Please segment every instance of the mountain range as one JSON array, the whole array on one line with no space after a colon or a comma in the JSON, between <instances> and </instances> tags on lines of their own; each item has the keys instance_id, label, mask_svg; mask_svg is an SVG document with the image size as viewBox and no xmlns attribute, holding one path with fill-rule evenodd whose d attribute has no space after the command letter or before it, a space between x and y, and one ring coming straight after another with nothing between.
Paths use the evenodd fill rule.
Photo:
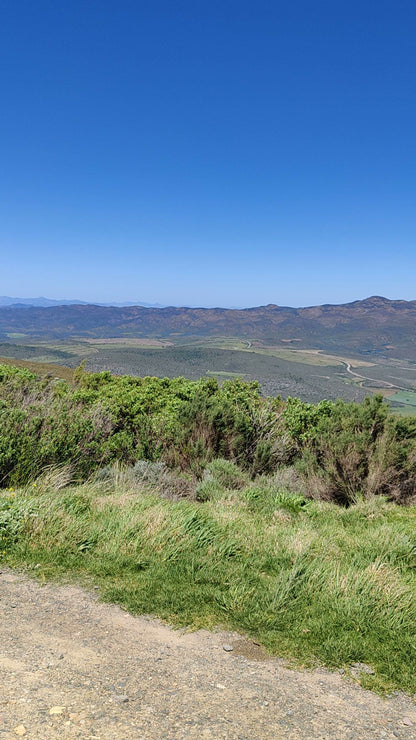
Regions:
<instances>
[{"instance_id":1,"label":"mountain range","mask_svg":"<svg viewBox=\"0 0 416 740\"><path fill-rule=\"evenodd\" d=\"M121 307L128 306L135 306L137 305L147 307L163 307L165 304L154 304L136 301L113 303L102 303L94 304L91 302L83 301L75 299L63 299L59 300L55 299L50 299L45 297L29 298L24 298L5 296L0 296L0 307L5 307L7 306L16 308L39 307L65 306L70 305L95 305Z\"/></svg>"},{"instance_id":2,"label":"mountain range","mask_svg":"<svg viewBox=\"0 0 416 740\"><path fill-rule=\"evenodd\" d=\"M357 356L375 355L416 360L416 301L391 300L377 295L366 299L338 305L329 304L302 308L281 307L273 304L258 307L242 309L125 306L121 307L78 304L38 307L29 306L24 309L14 306L0 306L0 341L6 341L21 335L26 341L31 338L38 340L81 338L142 337L182 339L212 337L237 337L270 345L298 348L311 348L345 354L349 352Z\"/></svg>"}]
</instances>

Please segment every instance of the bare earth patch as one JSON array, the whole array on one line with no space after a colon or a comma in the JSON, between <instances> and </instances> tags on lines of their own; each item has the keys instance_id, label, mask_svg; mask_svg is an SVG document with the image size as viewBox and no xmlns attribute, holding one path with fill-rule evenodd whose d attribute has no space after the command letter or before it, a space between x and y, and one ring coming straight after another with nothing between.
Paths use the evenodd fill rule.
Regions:
<instances>
[{"instance_id":1,"label":"bare earth patch","mask_svg":"<svg viewBox=\"0 0 416 740\"><path fill-rule=\"evenodd\" d=\"M388 740L416 738L416 707L406 696L381 699L338 674L320 670L312 672L288 670L279 659L270 659L259 646L235 633L175 631L154 619L133 617L115 606L100 603L97 596L75 587L43 585L5 569L0 575L0 738L6 740L22 736L39 740L80 738L94 740L166 740L194 738L241 740L262 739Z\"/></svg>"}]
</instances>

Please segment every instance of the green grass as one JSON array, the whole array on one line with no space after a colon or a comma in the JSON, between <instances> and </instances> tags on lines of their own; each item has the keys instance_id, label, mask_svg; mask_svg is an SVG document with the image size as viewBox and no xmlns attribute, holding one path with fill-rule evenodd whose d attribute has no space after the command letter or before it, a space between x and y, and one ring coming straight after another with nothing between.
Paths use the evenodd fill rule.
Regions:
<instances>
[{"instance_id":1,"label":"green grass","mask_svg":"<svg viewBox=\"0 0 416 740\"><path fill-rule=\"evenodd\" d=\"M404 417L414 417L416 414L416 407L412 406L406 406L404 405L400 406L396 406L392 405L391 410L391 411L399 416Z\"/></svg>"},{"instance_id":2,"label":"green grass","mask_svg":"<svg viewBox=\"0 0 416 740\"><path fill-rule=\"evenodd\" d=\"M394 402L410 406L416 406L416 392L410 391L400 391L388 397L389 402Z\"/></svg>"},{"instance_id":3,"label":"green grass","mask_svg":"<svg viewBox=\"0 0 416 740\"><path fill-rule=\"evenodd\" d=\"M355 661L371 665L375 675L363 675L362 684L381 693L398 689L416 693L416 540L415 535L416 507L398 507L379 498L344 509L327 503L311 501L282 489L276 479L237 480L229 464L216 463L209 469L204 503L168 500L142 482L135 484L122 474L108 481L65 487L65 475L60 482L52 476L19 490L0 492L0 554L6 564L31 570L40 578L70 578L82 583L98 585L103 600L119 603L135 614L154 614L176 625L186 625L192 628L222 626L243 631L264 645L269 652L286 658L296 664L349 668Z\"/></svg>"},{"instance_id":4,"label":"green grass","mask_svg":"<svg viewBox=\"0 0 416 740\"><path fill-rule=\"evenodd\" d=\"M400 391L392 395L389 395L387 399L391 406L392 411L402 416L412 416L416 415L416 392L410 391Z\"/></svg>"}]
</instances>

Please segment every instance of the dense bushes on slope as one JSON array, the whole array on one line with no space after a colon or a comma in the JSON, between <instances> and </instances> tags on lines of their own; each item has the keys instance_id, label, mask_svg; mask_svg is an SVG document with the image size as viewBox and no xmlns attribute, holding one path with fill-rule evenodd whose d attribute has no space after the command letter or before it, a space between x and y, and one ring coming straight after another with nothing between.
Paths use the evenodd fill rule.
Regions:
<instances>
[{"instance_id":1,"label":"dense bushes on slope","mask_svg":"<svg viewBox=\"0 0 416 740\"><path fill-rule=\"evenodd\" d=\"M297 399L289 399L284 414L289 433L298 447L298 469L306 475L318 497L347 505L362 497L367 498L377 493L400 502L410 501L416 494L416 417L401 418L390 413L389 408L380 395L365 399L361 404L338 401L333 403L324 401L316 405L305 404Z\"/></svg>"},{"instance_id":2,"label":"dense bushes on slope","mask_svg":"<svg viewBox=\"0 0 416 740\"><path fill-rule=\"evenodd\" d=\"M164 461L170 466L190 471L199 479L210 460L221 458L232 460L252 476L272 473L281 466L296 465L300 475L309 480L309 493L347 505L360 497L380 493L401 502L410 500L416 494L416 420L393 417L380 397L369 398L361 404L324 401L314 406L296 399L262 398L258 384L234 380L219 385L215 379L200 380L117 377L105 372L91 375L78 368L73 386L62 380L39 377L25 370L3 365L0 369L0 486L28 482L50 465L70 464L75 478L84 479L96 470L114 462L131 465L139 460Z\"/></svg>"}]
</instances>

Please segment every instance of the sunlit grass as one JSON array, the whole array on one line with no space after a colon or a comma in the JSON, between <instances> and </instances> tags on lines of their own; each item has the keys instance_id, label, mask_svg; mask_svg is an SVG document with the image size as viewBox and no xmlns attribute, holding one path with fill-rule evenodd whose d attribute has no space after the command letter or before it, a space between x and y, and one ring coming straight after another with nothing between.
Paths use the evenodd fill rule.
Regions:
<instances>
[{"instance_id":1,"label":"sunlit grass","mask_svg":"<svg viewBox=\"0 0 416 740\"><path fill-rule=\"evenodd\" d=\"M55 482L52 475L24 488L0 492L0 530L2 559L12 566L28 568L42 578L71 577L83 583L98 585L103 599L119 603L134 613L152 613L173 623L195 627L219 625L243 631L262 643L270 652L309 666L319 664L346 669L355 662L364 662L373 668L375 675L364 675L362 681L370 688L382 691L401 689L416 693L416 540L415 535L416 507L398 507L378 498L344 509L327 503L310 501L276 488L272 480L257 487L240 480L239 488L226 488L217 479L228 472L219 465L209 473L216 484L214 496L203 503L167 500L148 487L130 489L121 475L112 485L97 482L70 487L61 470Z\"/></svg>"}]
</instances>

